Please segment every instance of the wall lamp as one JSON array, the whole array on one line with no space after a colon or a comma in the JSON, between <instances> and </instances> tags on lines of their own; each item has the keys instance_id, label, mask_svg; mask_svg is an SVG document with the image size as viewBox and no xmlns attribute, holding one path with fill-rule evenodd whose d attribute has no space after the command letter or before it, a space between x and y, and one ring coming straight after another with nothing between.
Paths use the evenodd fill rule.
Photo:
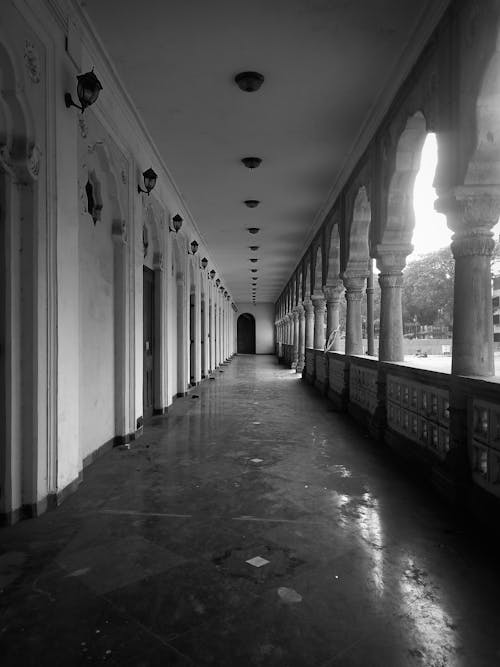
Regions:
<instances>
[{"instance_id":1,"label":"wall lamp","mask_svg":"<svg viewBox=\"0 0 500 667\"><path fill-rule=\"evenodd\" d=\"M203 270L205 270L207 267L208 263L208 259L205 257L201 260L200 265Z\"/></svg>"},{"instance_id":2,"label":"wall lamp","mask_svg":"<svg viewBox=\"0 0 500 667\"><path fill-rule=\"evenodd\" d=\"M98 98L100 90L102 90L102 86L93 71L91 71L77 76L77 95L80 102L80 105L75 104L70 93L65 93L64 99L66 107L69 108L73 106L81 110L82 114L86 108L92 105Z\"/></svg>"},{"instance_id":3,"label":"wall lamp","mask_svg":"<svg viewBox=\"0 0 500 667\"><path fill-rule=\"evenodd\" d=\"M195 240L193 241L192 241L190 245L191 251L190 253L188 250L188 254L193 255L195 255L198 249L199 245L197 241Z\"/></svg>"},{"instance_id":4,"label":"wall lamp","mask_svg":"<svg viewBox=\"0 0 500 667\"><path fill-rule=\"evenodd\" d=\"M157 175L152 168L150 168L143 172L144 189L141 188L139 184L137 187L139 193L143 193L149 195L152 189L155 187L157 179Z\"/></svg>"},{"instance_id":5,"label":"wall lamp","mask_svg":"<svg viewBox=\"0 0 500 667\"><path fill-rule=\"evenodd\" d=\"M212 281L215 277L216 273L214 269L212 269L209 274L211 280L212 278Z\"/></svg>"},{"instance_id":6,"label":"wall lamp","mask_svg":"<svg viewBox=\"0 0 500 667\"><path fill-rule=\"evenodd\" d=\"M219 278L214 282L216 282L216 286L219 287L221 282Z\"/></svg>"},{"instance_id":7,"label":"wall lamp","mask_svg":"<svg viewBox=\"0 0 500 667\"><path fill-rule=\"evenodd\" d=\"M174 232L177 234L181 227L183 222L183 218L178 214L176 214L176 215L172 217L171 222L173 226L169 226L169 230L170 232Z\"/></svg>"}]
</instances>

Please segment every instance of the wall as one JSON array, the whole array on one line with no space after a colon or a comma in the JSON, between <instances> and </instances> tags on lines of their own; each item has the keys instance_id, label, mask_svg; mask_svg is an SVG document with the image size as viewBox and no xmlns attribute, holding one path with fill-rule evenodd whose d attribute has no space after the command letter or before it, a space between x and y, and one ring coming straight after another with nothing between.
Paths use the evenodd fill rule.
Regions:
<instances>
[{"instance_id":1,"label":"wall","mask_svg":"<svg viewBox=\"0 0 500 667\"><path fill-rule=\"evenodd\" d=\"M256 354L274 354L274 331L275 307L273 303L262 303L254 306L252 303L237 303L238 312L235 313L234 322L235 332L236 330L237 320L240 315L247 312L253 315L256 321Z\"/></svg>"}]
</instances>

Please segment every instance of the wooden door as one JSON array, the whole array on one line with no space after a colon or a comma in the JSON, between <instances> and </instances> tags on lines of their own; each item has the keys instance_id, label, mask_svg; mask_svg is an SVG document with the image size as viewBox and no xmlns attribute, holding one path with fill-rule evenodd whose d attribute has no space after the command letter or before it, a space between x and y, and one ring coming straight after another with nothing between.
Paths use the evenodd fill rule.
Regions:
<instances>
[{"instance_id":1,"label":"wooden door","mask_svg":"<svg viewBox=\"0 0 500 667\"><path fill-rule=\"evenodd\" d=\"M154 272L146 267L144 267L143 272L143 415L144 419L152 418L154 405Z\"/></svg>"}]
</instances>

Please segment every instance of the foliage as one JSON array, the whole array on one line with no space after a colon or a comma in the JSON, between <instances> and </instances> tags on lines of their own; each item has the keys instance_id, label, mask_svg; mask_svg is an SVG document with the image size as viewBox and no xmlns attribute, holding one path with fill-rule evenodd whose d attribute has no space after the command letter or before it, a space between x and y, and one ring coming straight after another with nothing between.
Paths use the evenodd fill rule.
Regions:
<instances>
[{"instance_id":1,"label":"foliage","mask_svg":"<svg viewBox=\"0 0 500 667\"><path fill-rule=\"evenodd\" d=\"M403 322L417 322L421 325L430 325L438 323L442 325L452 325L453 309L454 262L450 248L446 247L423 256L408 264L403 273Z\"/></svg>"}]
</instances>

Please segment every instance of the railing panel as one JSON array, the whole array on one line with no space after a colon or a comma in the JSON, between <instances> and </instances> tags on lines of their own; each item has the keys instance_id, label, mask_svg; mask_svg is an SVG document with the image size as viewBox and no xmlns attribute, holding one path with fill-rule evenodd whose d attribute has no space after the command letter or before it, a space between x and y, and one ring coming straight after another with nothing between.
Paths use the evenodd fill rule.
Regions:
<instances>
[{"instance_id":1,"label":"railing panel","mask_svg":"<svg viewBox=\"0 0 500 667\"><path fill-rule=\"evenodd\" d=\"M328 380L327 363L327 359L325 353L321 351L316 350L315 361L315 372L316 376L315 378L316 382L322 385L327 386Z\"/></svg>"},{"instance_id":2,"label":"railing panel","mask_svg":"<svg viewBox=\"0 0 500 667\"><path fill-rule=\"evenodd\" d=\"M430 451L440 458L444 458L449 450L449 391L407 378L389 373L386 380L387 412L387 423L390 428L396 431Z\"/></svg>"},{"instance_id":3,"label":"railing panel","mask_svg":"<svg viewBox=\"0 0 500 667\"><path fill-rule=\"evenodd\" d=\"M305 371L307 376L313 377L315 373L315 350L310 348L306 348L305 353Z\"/></svg>"},{"instance_id":4,"label":"railing panel","mask_svg":"<svg viewBox=\"0 0 500 667\"><path fill-rule=\"evenodd\" d=\"M330 389L340 395L344 392L345 384L345 360L336 359L333 355L330 354L328 363L329 369L329 385Z\"/></svg>"},{"instance_id":5,"label":"railing panel","mask_svg":"<svg viewBox=\"0 0 500 667\"><path fill-rule=\"evenodd\" d=\"M500 405L475 398L472 401L472 418L470 422L469 443L472 473L473 478L476 483L500 498Z\"/></svg>"},{"instance_id":6,"label":"railing panel","mask_svg":"<svg viewBox=\"0 0 500 667\"><path fill-rule=\"evenodd\" d=\"M359 365L352 361L350 366L349 383L349 397L351 402L356 404L368 412L373 415L377 407L377 388L378 372L376 368L374 369L367 368L363 365Z\"/></svg>"}]
</instances>

